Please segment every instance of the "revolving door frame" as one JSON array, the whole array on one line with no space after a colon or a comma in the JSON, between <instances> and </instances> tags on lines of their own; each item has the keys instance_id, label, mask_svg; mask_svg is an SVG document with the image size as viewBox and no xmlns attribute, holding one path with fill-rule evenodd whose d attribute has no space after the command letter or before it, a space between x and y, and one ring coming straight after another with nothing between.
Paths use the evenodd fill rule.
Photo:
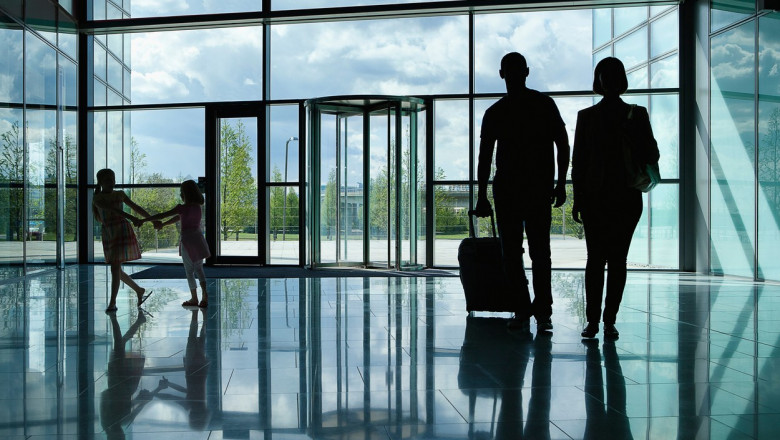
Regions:
<instances>
[{"instance_id":1,"label":"revolving door frame","mask_svg":"<svg viewBox=\"0 0 780 440\"><path fill-rule=\"evenodd\" d=\"M307 189L307 238L306 261L308 267L363 267L412 270L421 268L425 265L418 263L417 243L419 226L422 215L418 213L418 185L411 182L418 182L418 148L422 147L427 164L428 136L418 140L419 114L428 110L429 104L421 98L408 97L372 95L354 95L310 99L305 102L307 121L307 155L306 159ZM341 261L341 178L342 118L358 116L362 119L362 186L363 190L362 197L362 256L358 259ZM374 258L370 250L371 240L370 212L371 206L371 117L386 111L387 117L387 139L386 143L388 176L387 219L387 264ZM337 193L335 229L336 258L334 262L322 262L321 232L322 190L322 114L336 115L336 183ZM404 261L403 208L403 178L403 118L408 116L409 120L408 201L408 260ZM425 113L425 128L427 133L430 114ZM428 182L422 182L427 189ZM426 259L425 251L421 258ZM345 199L347 190L344 185ZM342 148L348 148L345 142ZM344 133L348 131L345 124Z\"/></svg>"}]
</instances>

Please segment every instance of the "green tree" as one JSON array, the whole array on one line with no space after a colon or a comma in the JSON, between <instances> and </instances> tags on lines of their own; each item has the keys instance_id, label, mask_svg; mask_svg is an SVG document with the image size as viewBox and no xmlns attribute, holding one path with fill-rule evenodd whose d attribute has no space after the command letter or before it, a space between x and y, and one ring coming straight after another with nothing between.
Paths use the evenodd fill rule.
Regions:
<instances>
[{"instance_id":1,"label":"green tree","mask_svg":"<svg viewBox=\"0 0 780 440\"><path fill-rule=\"evenodd\" d=\"M181 202L178 188L170 188L148 187L146 188L136 188L133 193L132 200L152 214L168 211ZM159 231L155 230L152 223L146 223L141 227L137 229L137 237L142 251L155 250L174 247L178 245L178 228L170 226L164 228ZM172 179L163 177L160 173L153 173L149 175L139 175L137 183L157 184L178 183Z\"/></svg>"},{"instance_id":2,"label":"green tree","mask_svg":"<svg viewBox=\"0 0 780 440\"><path fill-rule=\"evenodd\" d=\"M3 207L7 207L7 212L0 213L0 233L4 234L7 241L24 239L22 220L23 216L24 202L23 182L24 176L24 146L21 141L19 121L15 121L9 130L0 135L0 182L11 190L0 192L0 203Z\"/></svg>"},{"instance_id":3,"label":"green tree","mask_svg":"<svg viewBox=\"0 0 780 440\"><path fill-rule=\"evenodd\" d=\"M231 230L237 233L249 226L256 226L257 208L255 201L256 195L256 183L250 171L254 161L251 155L251 143L241 120L234 126L223 120L221 127L221 146L220 157L221 163L220 190L220 229L223 237L226 241Z\"/></svg>"}]
</instances>

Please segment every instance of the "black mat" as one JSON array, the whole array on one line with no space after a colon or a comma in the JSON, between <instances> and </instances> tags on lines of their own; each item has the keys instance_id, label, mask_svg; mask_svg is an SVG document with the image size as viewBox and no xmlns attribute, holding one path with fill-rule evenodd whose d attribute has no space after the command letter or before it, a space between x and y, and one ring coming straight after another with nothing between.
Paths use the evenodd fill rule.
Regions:
<instances>
[{"instance_id":1,"label":"black mat","mask_svg":"<svg viewBox=\"0 0 780 440\"><path fill-rule=\"evenodd\" d=\"M207 278L287 278L346 277L452 277L459 276L453 271L437 269L429 269L414 271L404 271L351 268L329 268L309 269L297 267L259 267L237 266L218 266L212 267L208 266L204 268ZM180 265L157 265L131 274L131 279L185 279L184 267Z\"/></svg>"}]
</instances>

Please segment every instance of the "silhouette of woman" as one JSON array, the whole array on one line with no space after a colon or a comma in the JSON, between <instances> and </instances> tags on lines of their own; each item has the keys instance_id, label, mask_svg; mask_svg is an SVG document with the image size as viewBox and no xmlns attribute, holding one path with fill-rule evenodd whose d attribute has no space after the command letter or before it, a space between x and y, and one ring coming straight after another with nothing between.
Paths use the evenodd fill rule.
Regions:
<instances>
[{"instance_id":1,"label":"silhouette of woman","mask_svg":"<svg viewBox=\"0 0 780 440\"><path fill-rule=\"evenodd\" d=\"M615 326L616 316L622 299L627 273L627 257L632 237L643 210L642 196L640 191L628 185L621 138L625 135L644 140L647 147L639 159L647 163L657 162L659 155L657 145L652 133L647 110L639 106L632 107L619 97L628 87L624 66L618 58L609 57L600 61L595 68L593 87L594 92L604 97L600 102L579 112L576 127L572 163L572 176L574 196L572 211L573 220L584 225L587 253L585 277L587 327L582 332L582 337L591 338L597 334L602 316L602 302L605 278L604 269L608 265L608 273L603 315L605 337L617 338L619 333Z\"/></svg>"}]
</instances>

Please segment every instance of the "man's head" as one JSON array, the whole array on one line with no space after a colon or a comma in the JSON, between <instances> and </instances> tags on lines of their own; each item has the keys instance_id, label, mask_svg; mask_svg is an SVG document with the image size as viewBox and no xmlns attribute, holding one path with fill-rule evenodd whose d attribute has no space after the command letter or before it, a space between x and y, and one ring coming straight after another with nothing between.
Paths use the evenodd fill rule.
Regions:
<instances>
[{"instance_id":1,"label":"man's head","mask_svg":"<svg viewBox=\"0 0 780 440\"><path fill-rule=\"evenodd\" d=\"M525 87L526 78L530 72L525 59L520 53L512 52L505 55L501 61L501 67L499 73L501 78L505 80L508 94L512 92Z\"/></svg>"}]
</instances>

